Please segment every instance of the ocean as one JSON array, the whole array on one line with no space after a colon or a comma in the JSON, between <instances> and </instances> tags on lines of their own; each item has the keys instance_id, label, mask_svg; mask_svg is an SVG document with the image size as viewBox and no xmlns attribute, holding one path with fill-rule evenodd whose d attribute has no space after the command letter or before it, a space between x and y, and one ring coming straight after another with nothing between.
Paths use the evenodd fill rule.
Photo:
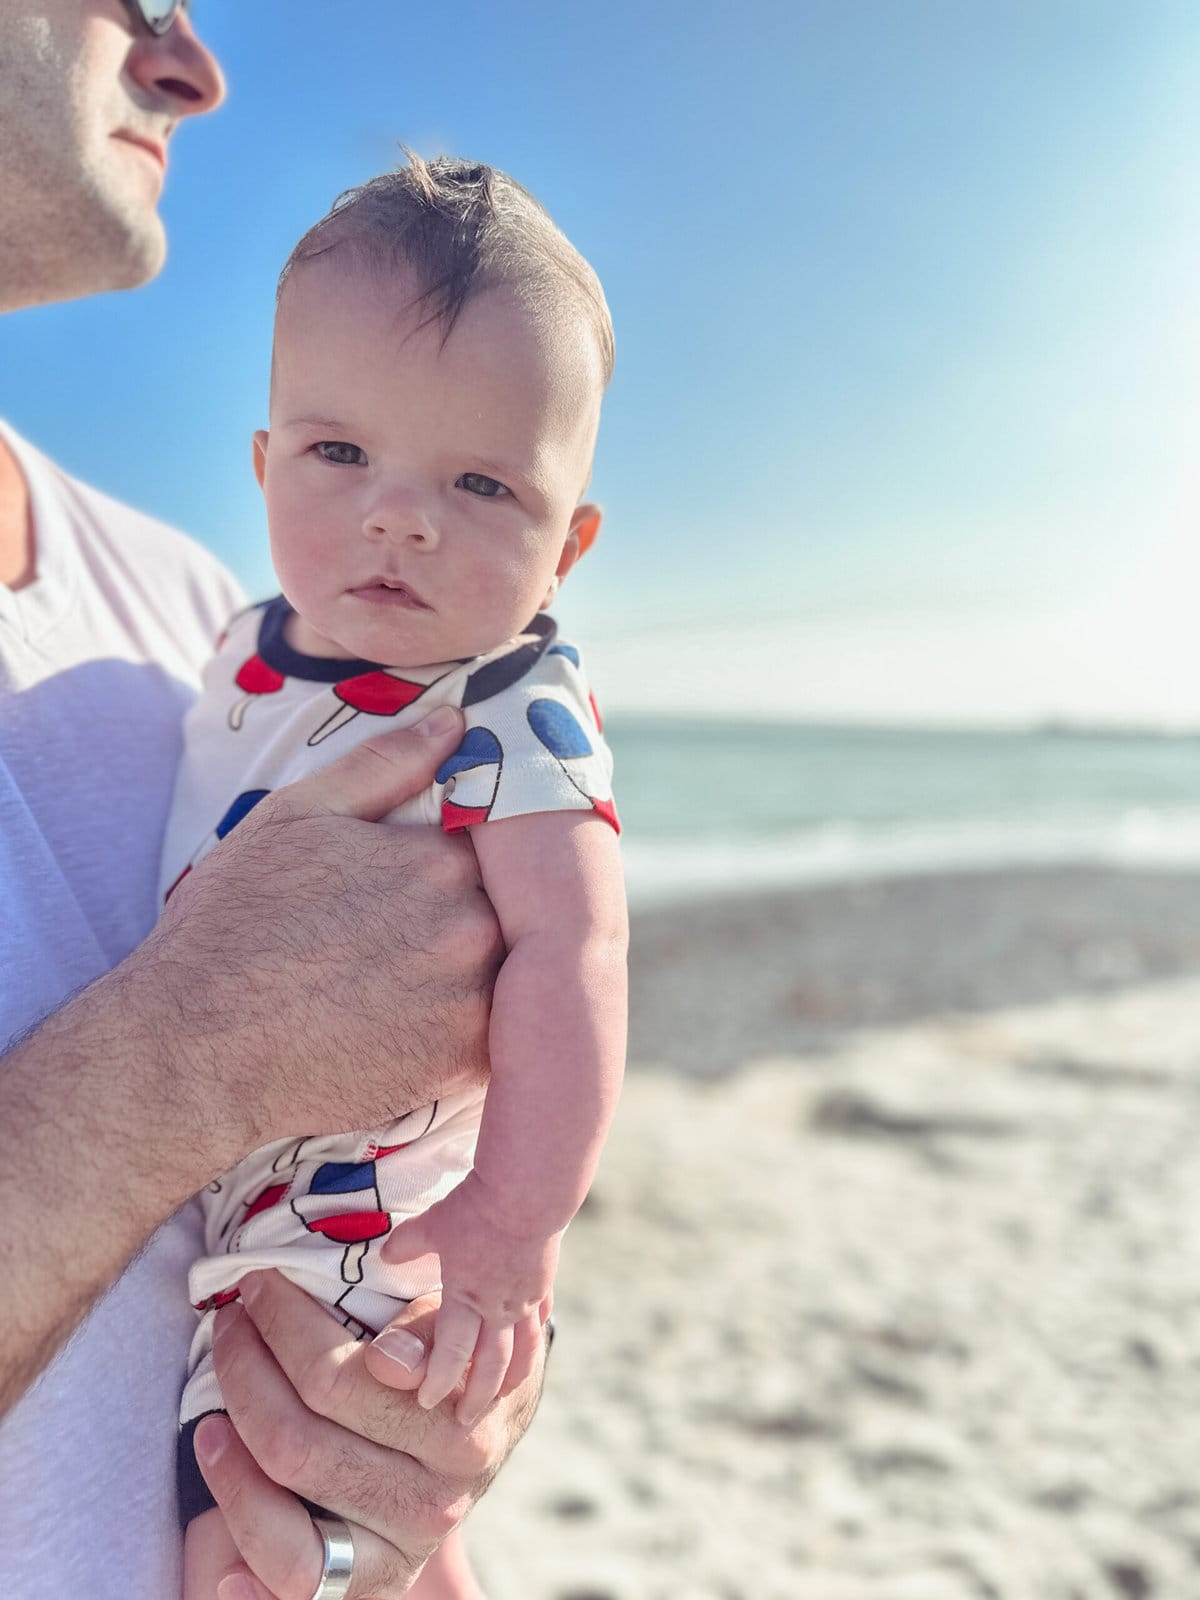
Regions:
<instances>
[{"instance_id":1,"label":"ocean","mask_svg":"<svg viewBox=\"0 0 1200 1600\"><path fill-rule=\"evenodd\" d=\"M622 716L611 718L605 730L616 759L616 791L631 904L646 905L745 889L888 874L1010 864L1085 862L1167 867L1200 864L1200 737L1078 731L905 731Z\"/></svg>"}]
</instances>

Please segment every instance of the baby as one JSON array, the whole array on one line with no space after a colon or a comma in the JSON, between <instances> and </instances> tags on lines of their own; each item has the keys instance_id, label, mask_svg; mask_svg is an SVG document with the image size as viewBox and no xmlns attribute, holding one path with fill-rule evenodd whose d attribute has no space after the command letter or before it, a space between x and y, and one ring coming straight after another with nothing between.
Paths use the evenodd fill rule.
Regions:
<instances>
[{"instance_id":1,"label":"baby","mask_svg":"<svg viewBox=\"0 0 1200 1600\"><path fill-rule=\"evenodd\" d=\"M587 1193L617 1097L624 1062L626 920L608 756L576 648L561 639L545 608L598 531L600 510L583 502L614 343L599 281L534 199L503 173L459 161L412 162L349 193L296 245L279 281L268 430L254 436L254 454L282 596L235 618L221 641L190 719L163 861L165 895L270 791L323 765L380 728L420 722L439 703L463 707L468 732L429 790L389 819L469 829L508 952L493 995L490 1086L419 1107L397 1105L393 1124L356 1135L299 1134L256 1152L205 1194L207 1254L191 1270L190 1295L201 1314L183 1400L180 1472L187 1600L211 1600L236 1551L195 1464L190 1442L200 1419L223 1406L210 1355L213 1317L247 1271L275 1266L365 1337L386 1324L401 1304L442 1284L442 1301L419 1402L433 1407L466 1379L456 1415L466 1423L531 1371L549 1307L562 1233Z\"/></svg>"}]
</instances>

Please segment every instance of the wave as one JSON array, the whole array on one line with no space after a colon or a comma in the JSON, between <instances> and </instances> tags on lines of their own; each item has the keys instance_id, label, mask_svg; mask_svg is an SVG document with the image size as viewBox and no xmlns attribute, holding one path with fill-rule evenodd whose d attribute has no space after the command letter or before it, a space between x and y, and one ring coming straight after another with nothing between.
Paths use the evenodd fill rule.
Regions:
<instances>
[{"instance_id":1,"label":"wave","mask_svg":"<svg viewBox=\"0 0 1200 1600\"><path fill-rule=\"evenodd\" d=\"M1200 866L1200 808L1162 809L1131 807L1114 814L1016 818L1012 815L932 822L907 821L885 826L834 820L775 836L638 834L635 828L626 831L623 851L630 904L641 908L714 895L914 873L1074 863L1164 869Z\"/></svg>"}]
</instances>

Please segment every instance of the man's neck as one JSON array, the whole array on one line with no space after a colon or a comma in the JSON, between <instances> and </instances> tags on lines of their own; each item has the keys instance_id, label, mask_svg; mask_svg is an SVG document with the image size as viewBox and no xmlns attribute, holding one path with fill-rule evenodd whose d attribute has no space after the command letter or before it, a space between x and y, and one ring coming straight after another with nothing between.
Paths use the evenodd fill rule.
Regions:
<instances>
[{"instance_id":1,"label":"man's neck","mask_svg":"<svg viewBox=\"0 0 1200 1600\"><path fill-rule=\"evenodd\" d=\"M36 575L36 553L31 504L26 480L15 457L4 441L0 439L0 583L16 591L32 583Z\"/></svg>"}]
</instances>

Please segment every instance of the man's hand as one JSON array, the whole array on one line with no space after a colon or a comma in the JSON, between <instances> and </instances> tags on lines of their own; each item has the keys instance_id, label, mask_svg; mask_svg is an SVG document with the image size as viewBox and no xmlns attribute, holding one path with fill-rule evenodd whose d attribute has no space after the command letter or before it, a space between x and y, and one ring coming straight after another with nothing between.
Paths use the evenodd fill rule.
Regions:
<instances>
[{"instance_id":1,"label":"man's hand","mask_svg":"<svg viewBox=\"0 0 1200 1600\"><path fill-rule=\"evenodd\" d=\"M214 1360L229 1418L211 1417L195 1433L197 1457L247 1567L234 1569L248 1586L240 1593L223 1582L221 1600L310 1600L321 1576L322 1544L297 1494L345 1519L351 1526L356 1556L350 1594L397 1600L406 1593L428 1558L481 1494L530 1422L540 1395L543 1356L528 1381L499 1402L470 1430L454 1422L452 1402L427 1412L415 1400L438 1301L434 1295L412 1305L390 1326L416 1340L412 1370L361 1343L299 1289L273 1272L242 1279L242 1308L236 1302L218 1313Z\"/></svg>"},{"instance_id":2,"label":"man's hand","mask_svg":"<svg viewBox=\"0 0 1200 1600\"><path fill-rule=\"evenodd\" d=\"M462 736L461 714L443 707L433 732L386 736L363 743L332 767L266 797L178 888L141 953L158 982L183 1062L206 1117L223 1116L231 1143L223 1166L274 1138L311 1129L337 1133L371 1126L485 1077L489 991L503 952L494 918L481 889L472 845L431 828L375 826L401 799L419 791Z\"/></svg>"},{"instance_id":3,"label":"man's hand","mask_svg":"<svg viewBox=\"0 0 1200 1600\"><path fill-rule=\"evenodd\" d=\"M495 918L480 888L472 845L430 829L378 826L374 821L423 788L462 737L462 714L444 707L433 730L380 734L319 774L267 797L179 887L155 931L119 966L67 1004L5 1058L0 1076L0 1263L11 1312L0 1335L0 1412L25 1389L91 1305L170 1214L214 1176L269 1139L316 1129L332 1132L370 1127L484 1076L490 985L504 953ZM55 1194L55 1228L44 1227L44 1196ZM71 1150L71 1182L62 1184L62 1151Z\"/></svg>"}]
</instances>

